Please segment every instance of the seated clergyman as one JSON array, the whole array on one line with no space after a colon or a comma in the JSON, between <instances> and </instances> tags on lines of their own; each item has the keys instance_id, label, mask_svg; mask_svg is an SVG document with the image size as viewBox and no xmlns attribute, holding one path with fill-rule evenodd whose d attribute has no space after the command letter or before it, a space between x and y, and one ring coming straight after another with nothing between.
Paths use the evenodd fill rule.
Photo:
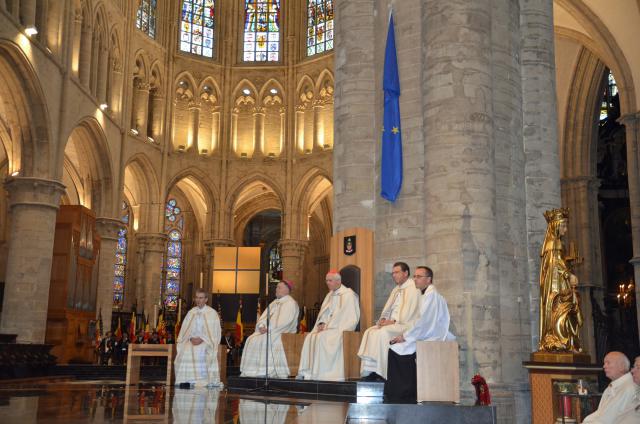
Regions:
<instances>
[{"instance_id":1,"label":"seated clergyman","mask_svg":"<svg viewBox=\"0 0 640 424\"><path fill-rule=\"evenodd\" d=\"M396 286L391 292L378 321L364 333L358 354L361 359L361 375L367 379L373 381L387 378L387 354L389 347L389 341L410 328L418 316L419 308L420 292L416 287L414 281L409 276L410 270L408 265L403 262L396 262L392 270L392 278Z\"/></svg>"},{"instance_id":2,"label":"seated clergyman","mask_svg":"<svg viewBox=\"0 0 640 424\"><path fill-rule=\"evenodd\" d=\"M281 338L282 333L296 333L298 322L299 308L297 303L290 295L294 283L288 280L282 280L276 287L276 298L263 313L256 324L255 332L246 341L241 360L241 377L248 377L264 376L268 373L269 377L278 378L288 378L289 370ZM268 353L268 371L267 368L267 351Z\"/></svg>"},{"instance_id":3,"label":"seated clergyman","mask_svg":"<svg viewBox=\"0 0 640 424\"><path fill-rule=\"evenodd\" d=\"M605 375L612 381L603 393L597 410L585 418L583 423L594 424L619 424L621 420L621 416L632 406L637 394L637 386L634 382L632 375L628 372L630 367L630 361L622 352L612 351L605 356L603 367Z\"/></svg>"},{"instance_id":4,"label":"seated clergyman","mask_svg":"<svg viewBox=\"0 0 640 424\"><path fill-rule=\"evenodd\" d=\"M343 344L343 331L352 331L356 328L360 318L359 298L354 291L343 285L340 274L333 270L326 274L326 281L329 291L324 300L317 317L315 326L305 339L301 355L298 375L298 379L341 381L345 380L344 369Z\"/></svg>"},{"instance_id":5,"label":"seated clergyman","mask_svg":"<svg viewBox=\"0 0 640 424\"><path fill-rule=\"evenodd\" d=\"M189 311L185 317L176 343L177 355L174 361L176 384L188 384L198 386L221 386L218 361L218 347L221 336L221 328L219 316L215 310L207 305L208 293L200 287L196 292L195 300L196 306Z\"/></svg>"}]
</instances>

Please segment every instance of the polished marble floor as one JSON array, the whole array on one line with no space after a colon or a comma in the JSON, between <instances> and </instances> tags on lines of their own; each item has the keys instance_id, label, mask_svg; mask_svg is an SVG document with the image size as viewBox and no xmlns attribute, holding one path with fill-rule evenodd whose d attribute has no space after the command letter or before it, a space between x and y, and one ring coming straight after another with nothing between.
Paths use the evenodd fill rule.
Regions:
<instances>
[{"instance_id":1,"label":"polished marble floor","mask_svg":"<svg viewBox=\"0 0 640 424\"><path fill-rule=\"evenodd\" d=\"M348 402L286 398L256 394L240 394L218 389L201 389L183 390L162 385L145 384L137 387L127 387L120 381L45 381L8 384L0 384L0 424L56 423L137 423L141 422L178 423L203 423L282 424L286 423L333 424L344 422L349 406Z\"/></svg>"}]
</instances>

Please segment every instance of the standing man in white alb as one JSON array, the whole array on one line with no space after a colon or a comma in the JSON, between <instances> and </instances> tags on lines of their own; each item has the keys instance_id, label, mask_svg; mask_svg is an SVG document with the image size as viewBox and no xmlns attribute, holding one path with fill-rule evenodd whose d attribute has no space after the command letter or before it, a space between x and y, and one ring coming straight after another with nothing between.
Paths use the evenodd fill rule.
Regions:
<instances>
[{"instance_id":1,"label":"standing man in white alb","mask_svg":"<svg viewBox=\"0 0 640 424\"><path fill-rule=\"evenodd\" d=\"M388 353L388 378L385 384L385 402L416 403L417 393L416 352L416 341L450 341L455 340L455 336L449 332L450 317L446 301L437 291L433 284L433 271L427 266L418 266L413 277L417 288L422 292L420 304L420 317L413 326L401 335L397 336L390 341L391 347Z\"/></svg>"},{"instance_id":2,"label":"standing man in white alb","mask_svg":"<svg viewBox=\"0 0 640 424\"><path fill-rule=\"evenodd\" d=\"M300 359L300 364L297 378L309 380L344 381L343 331L352 331L357 327L360 317L359 299L355 292L342 284L341 276L336 270L331 270L326 275L326 281L329 291L324 300L318 314L314 328L305 338Z\"/></svg>"},{"instance_id":3,"label":"standing man in white alb","mask_svg":"<svg viewBox=\"0 0 640 424\"><path fill-rule=\"evenodd\" d=\"M414 280L409 277L410 270L408 265L403 262L396 262L392 269L392 276L395 286L391 292L382 312L381 316L374 326L367 329L363 336L358 353L361 360L361 375L368 381L380 381L387 379L387 364L389 341L409 329L418 317L419 309L420 291L416 288Z\"/></svg>"},{"instance_id":4,"label":"standing man in white alb","mask_svg":"<svg viewBox=\"0 0 640 424\"><path fill-rule=\"evenodd\" d=\"M241 360L241 377L252 377L265 376L267 371L266 356L268 350L268 376L274 378L287 378L290 373L281 338L282 333L296 333L298 324L299 308L297 302L289 295L294 285L290 280L284 280L276 285L276 298L262 314L257 323L255 331L246 341ZM267 329L267 317L269 313L269 324Z\"/></svg>"},{"instance_id":5,"label":"standing man in white alb","mask_svg":"<svg viewBox=\"0 0 640 424\"><path fill-rule=\"evenodd\" d=\"M195 301L196 305L186 315L176 342L177 355L174 363L176 380L176 384L187 383L195 387L205 386L212 387L221 386L218 361L218 347L221 337L221 327L218 313L212 308L207 305L208 295L204 289L198 288L196 292Z\"/></svg>"}]
</instances>

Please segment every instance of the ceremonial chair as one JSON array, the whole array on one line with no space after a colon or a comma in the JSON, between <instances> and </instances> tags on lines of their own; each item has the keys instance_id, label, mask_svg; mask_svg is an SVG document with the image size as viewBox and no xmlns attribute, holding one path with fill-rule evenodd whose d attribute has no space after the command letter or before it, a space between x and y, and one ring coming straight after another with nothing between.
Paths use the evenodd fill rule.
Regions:
<instances>
[{"instance_id":1,"label":"ceremonial chair","mask_svg":"<svg viewBox=\"0 0 640 424\"><path fill-rule=\"evenodd\" d=\"M457 342L453 341L418 341L416 347L417 397L417 402L431 401L460 403L459 378L459 348Z\"/></svg>"},{"instance_id":2,"label":"ceremonial chair","mask_svg":"<svg viewBox=\"0 0 640 424\"><path fill-rule=\"evenodd\" d=\"M362 332L360 332L360 322L354 331L343 331L343 348L344 370L345 379L349 379L360 378L360 371L361 361L357 354L362 338ZM340 270L340 274L342 278L342 284L347 287L352 289L360 299L360 281L361 275L360 270L357 266L349 265Z\"/></svg>"},{"instance_id":3,"label":"ceremonial chair","mask_svg":"<svg viewBox=\"0 0 640 424\"><path fill-rule=\"evenodd\" d=\"M289 376L293 377L297 376L300 362L300 358L305 338L308 333L282 333L281 338L289 370Z\"/></svg>"}]
</instances>

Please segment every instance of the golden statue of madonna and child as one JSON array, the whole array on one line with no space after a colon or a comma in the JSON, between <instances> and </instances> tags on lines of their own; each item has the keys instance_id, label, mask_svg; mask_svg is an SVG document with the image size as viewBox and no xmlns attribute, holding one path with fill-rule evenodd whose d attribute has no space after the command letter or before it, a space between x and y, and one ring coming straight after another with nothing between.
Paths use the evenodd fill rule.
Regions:
<instances>
[{"instance_id":1,"label":"golden statue of madonna and child","mask_svg":"<svg viewBox=\"0 0 640 424\"><path fill-rule=\"evenodd\" d=\"M568 209L560 208L547 211L543 214L547 222L547 228L541 251L540 280L540 316L539 349L533 355L533 360L552 360L556 362L589 362L589 356L583 352L580 340L580 329L583 323L583 317L580 307L580 297L577 291L578 279L572 271L573 263L577 261L577 252L573 249L572 255L566 255L563 243L563 236L567 233Z\"/></svg>"}]
</instances>

